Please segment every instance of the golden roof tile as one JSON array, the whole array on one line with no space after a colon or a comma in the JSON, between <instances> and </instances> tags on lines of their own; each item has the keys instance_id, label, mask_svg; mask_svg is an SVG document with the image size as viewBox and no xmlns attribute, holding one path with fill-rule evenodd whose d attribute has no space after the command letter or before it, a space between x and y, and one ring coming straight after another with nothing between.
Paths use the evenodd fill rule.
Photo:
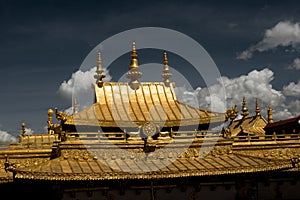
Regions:
<instances>
[{"instance_id":1,"label":"golden roof tile","mask_svg":"<svg viewBox=\"0 0 300 200\"><path fill-rule=\"evenodd\" d=\"M172 86L168 87L162 82L141 83L140 88L136 90L131 89L128 83L120 83L113 82L109 83L104 83L103 87L100 88L95 85L96 102L89 107L68 117L65 124L85 125L109 127L134 127L143 125L149 122L160 124L163 122L166 127L189 125L206 124L216 122L221 122L225 121L225 113L220 113L212 112L185 104L178 101Z\"/></svg>"}]
</instances>

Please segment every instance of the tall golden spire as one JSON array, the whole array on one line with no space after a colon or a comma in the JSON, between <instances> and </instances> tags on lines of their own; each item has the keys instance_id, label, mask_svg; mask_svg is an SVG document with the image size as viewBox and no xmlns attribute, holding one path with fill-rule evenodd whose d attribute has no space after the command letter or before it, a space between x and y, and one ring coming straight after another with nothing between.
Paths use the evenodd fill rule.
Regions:
<instances>
[{"instance_id":1,"label":"tall golden spire","mask_svg":"<svg viewBox=\"0 0 300 200\"><path fill-rule=\"evenodd\" d=\"M130 78L130 82L129 84L132 89L135 90L139 88L139 83L138 79L142 77L142 72L139 71L138 59L137 58L136 45L134 41L132 45L131 59L130 66L129 65L129 70L126 75L129 80Z\"/></svg>"},{"instance_id":2,"label":"tall golden spire","mask_svg":"<svg viewBox=\"0 0 300 200\"><path fill-rule=\"evenodd\" d=\"M269 104L268 109L268 123L273 123L274 122L273 119L272 108Z\"/></svg>"},{"instance_id":3,"label":"tall golden spire","mask_svg":"<svg viewBox=\"0 0 300 200\"><path fill-rule=\"evenodd\" d=\"M260 109L258 104L258 100L256 97L256 106L255 113L256 111L256 116L260 116L261 114L260 113Z\"/></svg>"},{"instance_id":4,"label":"tall golden spire","mask_svg":"<svg viewBox=\"0 0 300 200\"><path fill-rule=\"evenodd\" d=\"M243 98L242 109L242 113L241 114L243 117L244 119L247 115L248 117L248 113L249 115L248 109L246 105L246 100L244 96Z\"/></svg>"},{"instance_id":5,"label":"tall golden spire","mask_svg":"<svg viewBox=\"0 0 300 200\"><path fill-rule=\"evenodd\" d=\"M164 62L164 67L162 75L161 75L164 80L165 85L168 87L170 86L170 82L169 78L173 75L170 72L169 66L168 64L168 60L166 51L164 51L164 59L163 64Z\"/></svg>"},{"instance_id":6,"label":"tall golden spire","mask_svg":"<svg viewBox=\"0 0 300 200\"><path fill-rule=\"evenodd\" d=\"M99 50L98 55L97 64L96 75L95 73L94 77L96 80L96 85L97 83L98 87L102 87L103 85L103 81L102 79L106 77L106 76L103 69L102 64L101 55Z\"/></svg>"}]
</instances>

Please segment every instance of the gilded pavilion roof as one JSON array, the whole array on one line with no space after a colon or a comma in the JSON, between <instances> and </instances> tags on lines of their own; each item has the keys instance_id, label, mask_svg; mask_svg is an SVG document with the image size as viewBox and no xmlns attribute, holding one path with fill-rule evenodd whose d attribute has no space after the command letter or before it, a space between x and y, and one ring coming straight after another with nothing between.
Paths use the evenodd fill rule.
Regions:
<instances>
[{"instance_id":1,"label":"gilded pavilion roof","mask_svg":"<svg viewBox=\"0 0 300 200\"><path fill-rule=\"evenodd\" d=\"M66 124L86 125L108 127L125 127L140 126L148 122L152 122L155 124L160 124L163 122L164 127L180 126L200 124L206 124L216 122L221 122L225 121L225 117L224 113L217 113L194 107L185 104L178 101L172 85L168 87L162 82L141 82L138 90L132 90L127 82L110 82L108 83L103 83L102 88L95 85L96 103L85 109L68 117L65 123Z\"/></svg>"},{"instance_id":2,"label":"gilded pavilion roof","mask_svg":"<svg viewBox=\"0 0 300 200\"><path fill-rule=\"evenodd\" d=\"M292 164L289 159L276 159L278 158L269 159L257 157L253 157L229 153L215 156L210 155L203 158L179 158L169 164L166 157L153 160L144 160L140 163L133 159L117 159L113 160L83 159L64 158L62 157L48 161L40 165L30 167L16 170L16 178L19 179L56 180L66 181L67 180L105 180L128 179L149 179L168 178L185 177L200 176L223 175L230 174L251 173L269 171L273 171L292 168ZM151 171L152 167L163 166L159 170ZM145 171L141 173L134 173L137 171Z\"/></svg>"},{"instance_id":3,"label":"gilded pavilion roof","mask_svg":"<svg viewBox=\"0 0 300 200\"><path fill-rule=\"evenodd\" d=\"M226 132L230 133L232 138L240 135L241 133L245 133L251 135L261 136L265 134L264 128L267 124L267 121L261 116L250 116L252 117L248 117L236 120L233 120L230 125L226 128Z\"/></svg>"},{"instance_id":4,"label":"gilded pavilion roof","mask_svg":"<svg viewBox=\"0 0 300 200\"><path fill-rule=\"evenodd\" d=\"M249 114L248 109L246 105L246 100L244 96L242 106L242 118L238 119L231 118L233 119L225 130L225 134L233 138L241 135L244 134L252 136L263 136L265 135L265 131L264 129L265 127L268 123L260 113L260 110L258 106L258 102L256 99L256 110L255 108L256 115L252 116L248 116Z\"/></svg>"}]
</instances>

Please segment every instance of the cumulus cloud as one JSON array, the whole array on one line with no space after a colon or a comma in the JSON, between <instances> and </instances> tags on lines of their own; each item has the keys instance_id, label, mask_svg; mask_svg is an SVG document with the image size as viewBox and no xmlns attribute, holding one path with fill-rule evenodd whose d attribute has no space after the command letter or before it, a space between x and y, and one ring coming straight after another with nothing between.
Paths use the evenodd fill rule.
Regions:
<instances>
[{"instance_id":1,"label":"cumulus cloud","mask_svg":"<svg viewBox=\"0 0 300 200\"><path fill-rule=\"evenodd\" d=\"M281 46L284 47L290 46L294 48L299 48L300 44L300 27L298 22L294 23L290 21L282 21L278 23L274 26L274 27L265 31L264 35L262 40L256 44L249 47L249 48L242 52L237 54L237 59L245 59L243 60L250 59L253 55L253 53L257 51L260 52L268 51L269 50L274 49Z\"/></svg>"},{"instance_id":2,"label":"cumulus cloud","mask_svg":"<svg viewBox=\"0 0 300 200\"><path fill-rule=\"evenodd\" d=\"M299 83L292 82L288 84L289 85L283 87L283 92L286 96L299 97L300 97L300 81L297 82Z\"/></svg>"},{"instance_id":3,"label":"cumulus cloud","mask_svg":"<svg viewBox=\"0 0 300 200\"><path fill-rule=\"evenodd\" d=\"M17 138L5 131L0 130L0 142L16 142L17 140Z\"/></svg>"},{"instance_id":4,"label":"cumulus cloud","mask_svg":"<svg viewBox=\"0 0 300 200\"><path fill-rule=\"evenodd\" d=\"M34 132L34 130L30 128L25 127L25 133L28 134L33 134ZM22 131L19 132L22 133Z\"/></svg>"},{"instance_id":5,"label":"cumulus cloud","mask_svg":"<svg viewBox=\"0 0 300 200\"><path fill-rule=\"evenodd\" d=\"M93 93L92 86L91 88L92 83L95 83L95 79L94 77L96 69L96 67L94 67L89 70L84 72L80 70L79 70L72 74L71 78L62 82L58 90L58 91L60 95L68 100L73 103L72 100L74 97L78 103L78 107L83 108L92 103ZM109 74L108 70L104 69L104 73L106 74L106 77L102 80L107 81L111 80L111 76ZM72 108L68 108L67 107L66 112L71 112L72 114Z\"/></svg>"},{"instance_id":6,"label":"cumulus cloud","mask_svg":"<svg viewBox=\"0 0 300 200\"><path fill-rule=\"evenodd\" d=\"M247 102L247 106L250 113L255 114L255 102L257 97L259 102L259 106L262 112L262 115L266 117L268 104L273 107L273 115L275 120L285 119L290 117L297 116L300 112L300 102L296 100L288 100L285 96L286 92L291 90L287 88L294 88L295 93L295 87L287 86L281 91L274 89L271 83L274 78L274 73L270 69L266 68L260 71L254 70L245 75L235 78L221 77L222 82L214 85L209 88L198 88L194 91L184 92L184 88L178 89L176 90L181 92L177 93L177 98L181 101L189 104L191 101L191 96L197 97L199 103L198 107L209 109L215 111L225 112L222 108L228 109L237 104L239 112L241 110L242 100L244 96ZM220 102L221 97L225 95L219 93L224 86L226 94L226 102ZM211 108L212 103L219 108Z\"/></svg>"},{"instance_id":7,"label":"cumulus cloud","mask_svg":"<svg viewBox=\"0 0 300 200\"><path fill-rule=\"evenodd\" d=\"M298 58L296 58L294 59L292 64L288 66L288 69L291 69L300 70L300 59Z\"/></svg>"}]
</instances>

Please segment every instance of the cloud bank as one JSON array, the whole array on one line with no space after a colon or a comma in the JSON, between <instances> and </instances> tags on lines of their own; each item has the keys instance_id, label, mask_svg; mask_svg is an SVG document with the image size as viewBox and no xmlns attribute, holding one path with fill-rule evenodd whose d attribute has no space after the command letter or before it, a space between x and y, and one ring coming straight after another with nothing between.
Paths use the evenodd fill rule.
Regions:
<instances>
[{"instance_id":1,"label":"cloud bank","mask_svg":"<svg viewBox=\"0 0 300 200\"><path fill-rule=\"evenodd\" d=\"M299 58L295 58L293 61L293 63L287 67L289 69L300 70L300 59Z\"/></svg>"},{"instance_id":2,"label":"cloud bank","mask_svg":"<svg viewBox=\"0 0 300 200\"><path fill-rule=\"evenodd\" d=\"M245 60L250 59L253 55L253 53L257 51L260 52L269 51L267 50L275 49L280 46L285 47L291 46L292 47L298 49L300 45L300 26L298 22L294 23L290 21L282 21L278 23L277 23L274 27L265 31L264 35L262 40L256 44L251 46L247 49L240 53L238 53L236 58Z\"/></svg>"},{"instance_id":3,"label":"cloud bank","mask_svg":"<svg viewBox=\"0 0 300 200\"><path fill-rule=\"evenodd\" d=\"M17 138L5 131L0 130L0 142L17 142Z\"/></svg>"},{"instance_id":4,"label":"cloud bank","mask_svg":"<svg viewBox=\"0 0 300 200\"><path fill-rule=\"evenodd\" d=\"M270 69L266 68L260 71L254 70L245 75L235 78L221 77L223 84L218 84L214 85L209 88L198 88L193 91L186 91L185 88L176 88L177 98L181 101L189 104L193 98L197 98L199 103L199 107L211 110L224 112L226 110L221 110L224 103L226 109L230 109L233 105L237 105L239 111L241 110L242 100L244 96L246 98L248 110L251 114L255 114L255 104L256 98L258 99L260 108L263 116L266 117L268 105L271 105L273 109L273 115L275 120L280 120L300 115L300 101L296 98L300 96L300 80L297 84L292 82L286 86L284 86L282 90L278 90L274 89L271 83L274 78L274 73ZM225 87L226 97L226 102L219 102L221 98L219 92L223 86ZM211 108L212 103L214 105L220 105L220 108ZM209 93L210 90L212 94Z\"/></svg>"},{"instance_id":5,"label":"cloud bank","mask_svg":"<svg viewBox=\"0 0 300 200\"><path fill-rule=\"evenodd\" d=\"M62 82L58 90L58 93L64 98L70 101L72 105L72 106L64 110L69 114L73 113L73 104L72 99L75 98L78 104L79 109L85 108L86 106L91 105L93 96L92 83L95 83L95 79L94 76L96 71L96 67L94 67L89 70L84 72L80 70L79 70L72 74L71 78ZM111 77L108 70L104 68L104 72L107 76L102 80L106 81L110 81Z\"/></svg>"}]
</instances>

